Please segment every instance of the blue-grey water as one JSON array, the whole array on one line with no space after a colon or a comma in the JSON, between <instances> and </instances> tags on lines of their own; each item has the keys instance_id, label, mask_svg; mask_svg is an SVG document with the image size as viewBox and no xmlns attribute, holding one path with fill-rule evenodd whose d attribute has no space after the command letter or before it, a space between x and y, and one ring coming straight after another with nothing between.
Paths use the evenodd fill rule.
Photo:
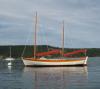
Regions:
<instances>
[{"instance_id":1,"label":"blue-grey water","mask_svg":"<svg viewBox=\"0 0 100 89\"><path fill-rule=\"evenodd\" d=\"M24 67L22 61L19 59L14 60L16 61L12 61L13 65L11 68L11 66L7 66L7 61L4 61L4 59L1 59L0 62L0 89L100 89L100 57L96 57L92 58L89 58L88 62L88 66L86 67L41 67L43 68L37 67L38 68L30 67Z\"/></svg>"}]
</instances>

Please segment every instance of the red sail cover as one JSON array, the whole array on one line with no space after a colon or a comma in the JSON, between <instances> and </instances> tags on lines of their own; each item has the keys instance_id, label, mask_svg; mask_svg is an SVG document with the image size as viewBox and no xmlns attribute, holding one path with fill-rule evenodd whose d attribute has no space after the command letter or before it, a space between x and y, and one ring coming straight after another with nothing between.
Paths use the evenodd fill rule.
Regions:
<instances>
[{"instance_id":1,"label":"red sail cover","mask_svg":"<svg viewBox=\"0 0 100 89\"><path fill-rule=\"evenodd\" d=\"M83 53L84 53L88 50L84 49L81 49L83 50L78 50L71 52L64 54L64 56L69 56L74 54Z\"/></svg>"},{"instance_id":2,"label":"red sail cover","mask_svg":"<svg viewBox=\"0 0 100 89\"><path fill-rule=\"evenodd\" d=\"M60 54L60 50L51 50L51 51L39 53L36 54L36 56L44 56L56 54Z\"/></svg>"}]
</instances>

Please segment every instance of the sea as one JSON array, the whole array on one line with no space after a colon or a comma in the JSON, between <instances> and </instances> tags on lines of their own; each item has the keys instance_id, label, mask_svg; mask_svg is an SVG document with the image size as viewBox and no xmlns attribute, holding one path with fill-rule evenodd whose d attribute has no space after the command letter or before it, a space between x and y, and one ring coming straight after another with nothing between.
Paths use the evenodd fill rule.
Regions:
<instances>
[{"instance_id":1,"label":"sea","mask_svg":"<svg viewBox=\"0 0 100 89\"><path fill-rule=\"evenodd\" d=\"M11 66L7 66L8 61L7 61L3 59L0 60L0 89L100 89L100 57L89 57L88 64L88 66L82 67L24 67L21 59L16 59L13 61L12 62L13 65Z\"/></svg>"}]
</instances>

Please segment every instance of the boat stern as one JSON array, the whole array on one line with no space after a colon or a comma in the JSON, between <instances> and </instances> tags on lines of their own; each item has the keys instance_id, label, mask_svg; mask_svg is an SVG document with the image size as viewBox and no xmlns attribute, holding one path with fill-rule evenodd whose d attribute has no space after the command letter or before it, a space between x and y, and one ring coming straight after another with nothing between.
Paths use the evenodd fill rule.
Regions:
<instances>
[{"instance_id":1,"label":"boat stern","mask_svg":"<svg viewBox=\"0 0 100 89\"><path fill-rule=\"evenodd\" d=\"M84 65L87 66L88 57L87 55L84 61Z\"/></svg>"}]
</instances>

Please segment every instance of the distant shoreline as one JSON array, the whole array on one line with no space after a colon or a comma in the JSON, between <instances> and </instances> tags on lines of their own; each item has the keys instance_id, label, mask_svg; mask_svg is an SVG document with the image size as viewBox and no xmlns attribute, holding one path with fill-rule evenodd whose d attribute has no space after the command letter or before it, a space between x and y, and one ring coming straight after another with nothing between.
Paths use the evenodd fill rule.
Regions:
<instances>
[{"instance_id":1,"label":"distant shoreline","mask_svg":"<svg viewBox=\"0 0 100 89\"><path fill-rule=\"evenodd\" d=\"M9 47L13 48L12 49L11 52L12 50L12 57L16 57L14 58L19 57L21 57L23 50L25 47L25 45L0 45L0 56L7 57L9 56L9 51L10 53ZM81 49L87 49L87 55L90 57L99 57L100 55L100 48L65 48L65 53L68 52L70 52L74 50ZM62 49L58 47L49 46L45 45L38 45L37 47L37 51L40 52L46 51L45 52L49 50L47 49ZM26 45L26 47L25 52L23 56L28 56L29 57L33 55L33 47L35 46L31 45Z\"/></svg>"}]
</instances>

